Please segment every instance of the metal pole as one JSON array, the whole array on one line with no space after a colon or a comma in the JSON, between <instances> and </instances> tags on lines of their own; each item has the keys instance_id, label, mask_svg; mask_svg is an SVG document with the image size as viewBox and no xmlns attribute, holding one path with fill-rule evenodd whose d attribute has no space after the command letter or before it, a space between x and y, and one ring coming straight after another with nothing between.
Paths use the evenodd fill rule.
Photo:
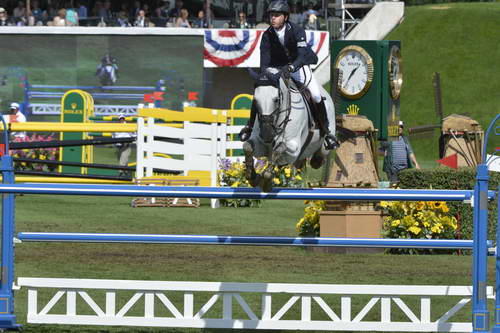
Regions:
<instances>
[{"instance_id":1,"label":"metal pole","mask_svg":"<svg viewBox=\"0 0 500 333\"><path fill-rule=\"evenodd\" d=\"M500 253L499 249L500 241L500 200L498 200L497 213L497 224L496 247L496 276L495 289L496 293L495 308L495 312L494 314L495 318L494 325L492 329L492 333L500 333L500 295L498 292L500 289ZM500 192L500 185L499 190Z\"/></svg>"},{"instance_id":2,"label":"metal pole","mask_svg":"<svg viewBox=\"0 0 500 333\"><path fill-rule=\"evenodd\" d=\"M14 279L14 249L13 245L14 231L14 194L2 194L2 201L2 262L0 288L0 329L17 329L21 327L16 322L16 317L14 314L14 301L12 287ZM14 180L13 165L12 158L8 153L9 145L8 130L4 130L4 137L6 148L5 155L1 157L1 169L4 184L13 184ZM0 117L4 125L4 129L7 128L4 118Z\"/></svg>"},{"instance_id":3,"label":"metal pole","mask_svg":"<svg viewBox=\"0 0 500 333\"><path fill-rule=\"evenodd\" d=\"M480 164L477 168L476 184L474 194L474 226L473 271L472 323L473 325L473 332L482 332L489 331L489 322L490 314L488 309L486 293L487 275L487 243L488 207L488 169L486 164Z\"/></svg>"}]
</instances>

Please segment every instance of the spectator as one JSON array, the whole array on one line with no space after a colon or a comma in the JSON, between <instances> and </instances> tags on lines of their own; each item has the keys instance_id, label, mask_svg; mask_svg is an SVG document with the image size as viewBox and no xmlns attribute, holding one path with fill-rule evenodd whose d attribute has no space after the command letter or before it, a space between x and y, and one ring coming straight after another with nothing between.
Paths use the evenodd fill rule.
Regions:
<instances>
[{"instance_id":1,"label":"spectator","mask_svg":"<svg viewBox=\"0 0 500 333\"><path fill-rule=\"evenodd\" d=\"M191 26L188 20L189 14L188 10L184 8L180 10L180 16L177 18L176 23L176 27L189 28L191 28Z\"/></svg>"},{"instance_id":2,"label":"spectator","mask_svg":"<svg viewBox=\"0 0 500 333\"><path fill-rule=\"evenodd\" d=\"M57 16L57 10L50 4L49 4L46 9L47 10L44 10L42 14L44 22L47 22L48 25L48 21L52 19L56 16Z\"/></svg>"},{"instance_id":3,"label":"spectator","mask_svg":"<svg viewBox=\"0 0 500 333\"><path fill-rule=\"evenodd\" d=\"M129 21L128 17L125 10L124 12L123 10L118 13L117 21L119 26L122 27L130 27L131 25Z\"/></svg>"},{"instance_id":4,"label":"spectator","mask_svg":"<svg viewBox=\"0 0 500 333\"><path fill-rule=\"evenodd\" d=\"M66 6L67 10L66 11L66 15L67 25L70 26L78 26L79 24L79 18L76 9L71 6L71 2L67 2Z\"/></svg>"},{"instance_id":5,"label":"spectator","mask_svg":"<svg viewBox=\"0 0 500 333\"><path fill-rule=\"evenodd\" d=\"M160 0L158 4L158 6L155 10L155 16L158 20L157 25L162 26L166 26L169 19L169 13L170 3L171 2L167 1Z\"/></svg>"},{"instance_id":6,"label":"spectator","mask_svg":"<svg viewBox=\"0 0 500 333\"><path fill-rule=\"evenodd\" d=\"M393 141L384 143L381 148L384 152L384 156L383 169L386 173L389 181L392 185L396 184L399 180L398 176L401 171L415 166L416 169L420 169L419 165L407 137L403 135L404 124L401 120L399 123L399 135L398 139Z\"/></svg>"},{"instance_id":7,"label":"spectator","mask_svg":"<svg viewBox=\"0 0 500 333\"><path fill-rule=\"evenodd\" d=\"M316 17L320 15L319 14L314 8L314 7L313 3L309 3L307 9L304 13L304 17L305 16L307 20L309 16L310 15L314 14Z\"/></svg>"},{"instance_id":8,"label":"spectator","mask_svg":"<svg viewBox=\"0 0 500 333\"><path fill-rule=\"evenodd\" d=\"M149 9L149 5L146 3L144 3L142 7L142 10L144 10L146 18L147 17L151 16L150 15Z\"/></svg>"},{"instance_id":9,"label":"spectator","mask_svg":"<svg viewBox=\"0 0 500 333\"><path fill-rule=\"evenodd\" d=\"M66 9L63 8L58 11L58 15L54 17L53 22L53 26L65 26L67 25L66 16Z\"/></svg>"},{"instance_id":10,"label":"spectator","mask_svg":"<svg viewBox=\"0 0 500 333\"><path fill-rule=\"evenodd\" d=\"M9 26L13 25L12 21L9 19L7 11L4 8L0 7L0 26Z\"/></svg>"},{"instance_id":11,"label":"spectator","mask_svg":"<svg viewBox=\"0 0 500 333\"><path fill-rule=\"evenodd\" d=\"M43 22L43 12L41 8L39 6L39 2L38 0L34 0L31 4L32 7L31 12L32 17L33 15L34 20L34 24L37 25L39 21L40 22Z\"/></svg>"},{"instance_id":12,"label":"spectator","mask_svg":"<svg viewBox=\"0 0 500 333\"><path fill-rule=\"evenodd\" d=\"M3 115L3 119L4 119L6 123L25 122L26 122L26 118L24 114L20 112L20 106L18 103L14 102L10 104L10 114L8 115ZM12 135L18 137L24 138L27 134L24 132L13 132Z\"/></svg>"},{"instance_id":13,"label":"spectator","mask_svg":"<svg viewBox=\"0 0 500 333\"><path fill-rule=\"evenodd\" d=\"M141 9L141 2L139 1L134 1L134 6L131 11L131 17L135 18L139 16L139 12Z\"/></svg>"},{"instance_id":14,"label":"spectator","mask_svg":"<svg viewBox=\"0 0 500 333\"><path fill-rule=\"evenodd\" d=\"M200 10L196 19L194 20L193 25L194 28L209 28L209 25L207 20L205 16L205 14L203 10Z\"/></svg>"},{"instance_id":15,"label":"spectator","mask_svg":"<svg viewBox=\"0 0 500 333\"><path fill-rule=\"evenodd\" d=\"M109 0L105 0L104 4L100 9L98 13L99 18L103 21L107 23L109 23L112 18L111 7L111 3Z\"/></svg>"},{"instance_id":16,"label":"spectator","mask_svg":"<svg viewBox=\"0 0 500 333\"><path fill-rule=\"evenodd\" d=\"M305 18L304 20L304 15L305 14L301 13L301 10L295 2L291 7L291 11L289 19L289 21L296 24L300 26L304 26Z\"/></svg>"},{"instance_id":17,"label":"spectator","mask_svg":"<svg viewBox=\"0 0 500 333\"><path fill-rule=\"evenodd\" d=\"M19 1L17 6L15 9L14 7L13 16L16 21L26 16L26 8L23 1Z\"/></svg>"},{"instance_id":18,"label":"spectator","mask_svg":"<svg viewBox=\"0 0 500 333\"><path fill-rule=\"evenodd\" d=\"M242 11L241 10L238 14L238 19L235 25L235 28L244 29L249 29L250 27L249 23L247 22L247 18L245 13Z\"/></svg>"},{"instance_id":19,"label":"spectator","mask_svg":"<svg viewBox=\"0 0 500 333\"><path fill-rule=\"evenodd\" d=\"M140 9L142 10L139 10L138 14L134 22L134 26L139 27L147 27L149 26L149 22L146 17L145 14L144 10Z\"/></svg>"},{"instance_id":20,"label":"spectator","mask_svg":"<svg viewBox=\"0 0 500 333\"><path fill-rule=\"evenodd\" d=\"M131 145L133 144L126 142L128 143L116 143L115 146L117 149L117 155L119 162L119 166L127 166L128 162L131 152ZM130 133L126 132L114 132L112 136L115 138L129 138L134 136ZM123 124L127 123L124 115L120 113L119 118L119 122ZM128 172L121 170L120 169L119 176L128 176Z\"/></svg>"},{"instance_id":21,"label":"spectator","mask_svg":"<svg viewBox=\"0 0 500 333\"><path fill-rule=\"evenodd\" d=\"M81 2L76 2L77 13L80 20L81 19L86 19L88 15L88 10L86 6Z\"/></svg>"},{"instance_id":22,"label":"spectator","mask_svg":"<svg viewBox=\"0 0 500 333\"><path fill-rule=\"evenodd\" d=\"M175 6L170 12L169 16L175 19L179 18L181 15L181 11L183 7L183 1L179 0L176 0Z\"/></svg>"},{"instance_id":23,"label":"spectator","mask_svg":"<svg viewBox=\"0 0 500 333\"><path fill-rule=\"evenodd\" d=\"M304 29L309 30L318 30L319 28L319 22L317 16L314 14L310 14L304 26Z\"/></svg>"}]
</instances>

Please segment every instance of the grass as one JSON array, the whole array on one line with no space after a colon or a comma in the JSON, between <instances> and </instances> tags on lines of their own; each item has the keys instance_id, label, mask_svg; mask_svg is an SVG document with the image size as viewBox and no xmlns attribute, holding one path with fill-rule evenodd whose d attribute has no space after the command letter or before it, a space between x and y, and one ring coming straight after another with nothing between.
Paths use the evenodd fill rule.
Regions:
<instances>
[{"instance_id":1,"label":"grass","mask_svg":"<svg viewBox=\"0 0 500 333\"><path fill-rule=\"evenodd\" d=\"M404 71L404 82L401 94L401 117L409 127L427 124L438 124L439 120L435 113L432 77L434 72L439 72L441 76L443 108L445 116L455 113L467 115L480 122L484 130L499 111L500 98L496 77L497 73L494 69L498 67L497 62L500 57L500 49L495 45L498 38L498 18L500 14L500 3L448 3L406 7L404 21L391 33L387 36L387 40L401 40ZM438 160L438 134L433 139L411 140L418 160Z\"/></svg>"}]
</instances>

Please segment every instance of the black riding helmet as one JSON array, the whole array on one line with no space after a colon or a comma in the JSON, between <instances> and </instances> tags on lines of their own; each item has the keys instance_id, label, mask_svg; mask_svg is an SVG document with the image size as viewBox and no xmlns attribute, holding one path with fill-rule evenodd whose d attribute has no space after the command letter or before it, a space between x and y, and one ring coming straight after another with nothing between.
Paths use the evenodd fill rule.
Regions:
<instances>
[{"instance_id":1,"label":"black riding helmet","mask_svg":"<svg viewBox=\"0 0 500 333\"><path fill-rule=\"evenodd\" d=\"M289 5L288 5L287 1L281 0L275 0L270 3L270 4L267 11L269 13L274 12L278 12L283 13L287 15L289 15L290 11Z\"/></svg>"}]
</instances>

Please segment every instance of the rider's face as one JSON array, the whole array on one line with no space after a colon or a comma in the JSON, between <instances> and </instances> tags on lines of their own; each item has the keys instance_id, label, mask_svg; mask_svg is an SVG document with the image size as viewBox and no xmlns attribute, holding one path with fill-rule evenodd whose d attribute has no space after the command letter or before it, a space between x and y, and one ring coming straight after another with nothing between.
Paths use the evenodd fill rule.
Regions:
<instances>
[{"instance_id":1,"label":"rider's face","mask_svg":"<svg viewBox=\"0 0 500 333\"><path fill-rule=\"evenodd\" d=\"M277 12L271 12L270 15L270 22L274 29L281 29L283 26L285 22L285 16L283 13Z\"/></svg>"}]
</instances>

